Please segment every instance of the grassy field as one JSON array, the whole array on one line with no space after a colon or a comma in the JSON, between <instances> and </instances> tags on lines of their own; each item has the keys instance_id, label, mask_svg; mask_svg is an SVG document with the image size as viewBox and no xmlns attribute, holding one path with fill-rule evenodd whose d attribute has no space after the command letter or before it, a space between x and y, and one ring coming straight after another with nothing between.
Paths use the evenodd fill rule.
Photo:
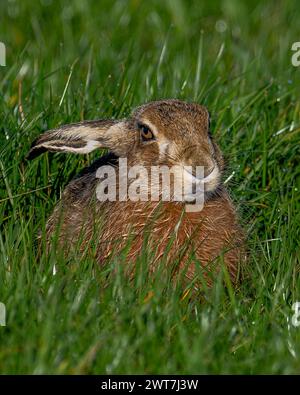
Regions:
<instances>
[{"instance_id":1,"label":"grassy field","mask_svg":"<svg viewBox=\"0 0 300 395\"><path fill-rule=\"evenodd\" d=\"M191 1L177 0L87 1L0 1L0 39L7 47L6 67L0 67L0 300L6 305L7 325L0 328L0 373L94 373L247 373L300 373L300 327L291 326L292 304L300 299L300 195L300 69L291 65L291 45L300 39L300 9L297 1ZM166 278L146 279L147 254L143 255L142 264L134 284L128 283L121 270L122 255L104 271L88 258L66 262L44 254L38 256L36 235L45 229L45 223L64 187L77 171L92 161L95 157L47 154L31 162L24 160L32 141L43 131L61 124L87 119L127 116L135 105L161 98L176 98L196 101L207 106L212 116L212 132L225 154L227 167L224 179L240 211L241 221L247 231L250 256L242 282L235 291L221 274L212 289L203 291L196 299L189 301L180 285L173 287ZM59 271L52 276L54 263Z\"/></svg>"}]
</instances>

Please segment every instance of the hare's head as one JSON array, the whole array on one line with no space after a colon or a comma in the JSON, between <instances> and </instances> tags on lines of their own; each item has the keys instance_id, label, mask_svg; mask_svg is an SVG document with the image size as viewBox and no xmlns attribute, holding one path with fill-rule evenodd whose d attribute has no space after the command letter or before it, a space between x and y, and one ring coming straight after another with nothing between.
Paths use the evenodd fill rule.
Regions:
<instances>
[{"instance_id":1,"label":"hare's head","mask_svg":"<svg viewBox=\"0 0 300 395\"><path fill-rule=\"evenodd\" d=\"M212 140L209 129L209 114L205 107L194 103L188 103L177 100L165 100L149 103L138 108L134 111L130 118L123 120L104 120L88 121L67 125L45 133L36 140L29 154L29 158L33 158L43 152L50 151L81 153L88 153L98 148L107 148L119 157L126 157L129 163L147 166L153 165L182 166L204 166L206 191L213 191L218 187L223 166L223 160L219 148Z\"/></svg>"}]
</instances>

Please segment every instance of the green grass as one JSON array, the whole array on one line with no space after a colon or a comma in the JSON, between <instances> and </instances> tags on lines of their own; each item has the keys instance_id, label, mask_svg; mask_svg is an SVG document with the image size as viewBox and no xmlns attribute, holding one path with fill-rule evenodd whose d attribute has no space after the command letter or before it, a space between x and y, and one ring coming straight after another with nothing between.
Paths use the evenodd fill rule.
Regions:
<instances>
[{"instance_id":1,"label":"green grass","mask_svg":"<svg viewBox=\"0 0 300 395\"><path fill-rule=\"evenodd\" d=\"M300 373L300 329L290 325L293 303L300 299L300 230L300 150L300 69L291 65L291 43L300 40L300 9L297 1L187 1L181 0L157 1L49 1L14 0L0 3L0 40L7 46L7 66L0 69L0 302L6 303L7 325L0 328L0 373ZM85 119L127 116L133 107L150 100L174 98L194 100L207 106L212 114L212 130L227 159L227 169L224 178L239 209L242 222L248 233L249 259L243 281L235 291L221 275L211 290L206 290L194 300L185 299L180 285L172 286L166 277L149 280L146 275L147 253L143 253L136 281L131 285L122 272L122 255L104 270L87 258L68 261L38 253L36 235L45 229L45 223L66 184L82 168L93 160L94 156L45 155L31 162L24 160L30 146L38 134L57 125ZM58 269L57 275L51 275L55 263Z\"/></svg>"}]
</instances>

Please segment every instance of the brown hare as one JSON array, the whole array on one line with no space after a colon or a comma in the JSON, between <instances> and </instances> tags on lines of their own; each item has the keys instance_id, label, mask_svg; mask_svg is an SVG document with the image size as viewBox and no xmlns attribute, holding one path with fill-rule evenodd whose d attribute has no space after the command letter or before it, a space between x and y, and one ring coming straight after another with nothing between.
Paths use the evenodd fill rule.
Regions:
<instances>
[{"instance_id":1,"label":"brown hare","mask_svg":"<svg viewBox=\"0 0 300 395\"><path fill-rule=\"evenodd\" d=\"M127 255L128 270L133 274L135 262L141 252L146 236L148 245L154 253L148 270L153 271L163 256L168 265L178 261L175 272L183 273L186 280L193 280L200 264L204 277L209 285L211 272L219 270L224 262L233 281L237 279L239 265L244 254L244 235L238 223L235 209L221 180L224 164L220 150L210 135L209 126L209 114L205 107L194 103L189 103L177 100L165 100L148 103L136 109L130 118L122 120L105 120L85 121L68 125L46 132L35 141L28 156L31 159L46 151L81 153L85 154L99 148L107 148L110 152L85 169L66 186L60 202L47 222L48 243L54 233L58 232L59 245L67 251L78 242L83 251L92 243L96 247L93 251L98 262L103 265L111 254L115 256L126 246L126 240L130 239ZM134 183L133 179L127 180L120 196L120 181L125 181L127 175L120 167L119 158L126 158L128 168L138 165L147 170L159 166L170 167L175 165L192 167L193 171L180 173L193 179L195 183L200 182L194 172L194 166L203 168L202 180L203 202L200 210L193 210L193 197L183 194L182 200L174 201L174 187L170 192L168 201L162 198L165 188L160 178L156 199L150 199L128 198L127 193ZM96 194L102 180L98 171L110 167L116 171L112 190L116 191L116 199L103 199ZM150 182L141 170L138 191ZM173 182L178 175L175 170L172 178Z\"/></svg>"}]
</instances>

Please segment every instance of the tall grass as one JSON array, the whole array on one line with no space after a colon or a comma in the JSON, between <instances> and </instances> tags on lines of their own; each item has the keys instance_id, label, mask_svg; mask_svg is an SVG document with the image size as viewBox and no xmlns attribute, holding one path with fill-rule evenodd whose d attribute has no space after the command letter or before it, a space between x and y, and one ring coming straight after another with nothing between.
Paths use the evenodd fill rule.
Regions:
<instances>
[{"instance_id":1,"label":"tall grass","mask_svg":"<svg viewBox=\"0 0 300 395\"><path fill-rule=\"evenodd\" d=\"M291 43L300 40L300 12L297 1L247 1L230 0L205 2L177 0L87 1L16 0L0 2L0 40L6 44L8 64L0 69L0 302L6 303L7 325L0 328L0 373L300 373L300 328L291 326L292 304L300 298L299 264L300 216L299 184L300 166L300 106L299 97L300 69L291 65ZM199 297L191 300L181 287L168 283L168 276L158 276L150 282L146 271L149 254L146 248L142 255L135 282L129 283L123 272L123 254L102 270L88 256L66 261L56 253L38 255L36 236L45 230L45 223L64 187L77 172L92 161L95 155L81 156L47 154L31 162L24 160L32 142L40 132L61 124L87 119L127 116L133 107L150 100L174 97L185 100L194 100L207 106L212 114L212 131L225 154L227 166L224 179L239 210L243 225L247 231L250 256L241 285L234 291L222 273L211 290L204 289ZM53 276L54 264L58 272Z\"/></svg>"}]
</instances>

